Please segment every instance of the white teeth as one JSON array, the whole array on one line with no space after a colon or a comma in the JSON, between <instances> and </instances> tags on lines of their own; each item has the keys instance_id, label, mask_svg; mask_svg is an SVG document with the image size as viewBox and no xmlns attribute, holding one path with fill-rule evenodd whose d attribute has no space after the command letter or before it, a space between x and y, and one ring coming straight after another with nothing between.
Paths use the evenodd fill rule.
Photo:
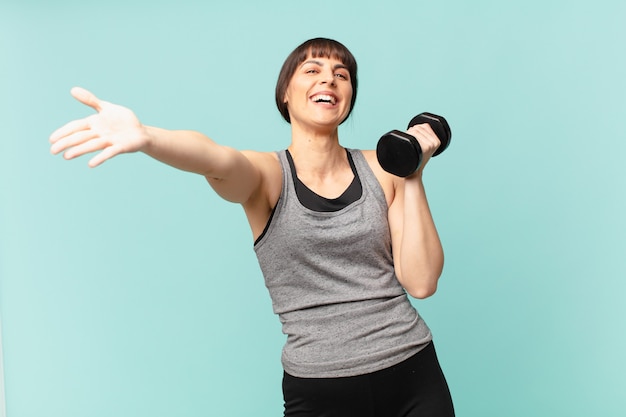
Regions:
<instances>
[{"instance_id":1,"label":"white teeth","mask_svg":"<svg viewBox=\"0 0 626 417\"><path fill-rule=\"evenodd\" d=\"M327 95L319 94L321 95L316 95L311 99L315 102L327 102L331 104L335 104L335 98L331 96Z\"/></svg>"}]
</instances>

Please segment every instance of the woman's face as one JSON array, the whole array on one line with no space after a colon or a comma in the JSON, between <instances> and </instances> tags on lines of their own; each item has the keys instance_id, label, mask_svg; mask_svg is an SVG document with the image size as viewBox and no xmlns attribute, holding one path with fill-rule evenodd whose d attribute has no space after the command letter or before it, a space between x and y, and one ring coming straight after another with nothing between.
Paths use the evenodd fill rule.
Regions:
<instances>
[{"instance_id":1,"label":"woman's face","mask_svg":"<svg viewBox=\"0 0 626 417\"><path fill-rule=\"evenodd\" d=\"M296 70L290 81L285 94L284 100L287 106L292 124L311 125L335 128L346 118L349 113L353 91L349 71L343 63L333 58L318 57L314 58L309 56Z\"/></svg>"}]
</instances>

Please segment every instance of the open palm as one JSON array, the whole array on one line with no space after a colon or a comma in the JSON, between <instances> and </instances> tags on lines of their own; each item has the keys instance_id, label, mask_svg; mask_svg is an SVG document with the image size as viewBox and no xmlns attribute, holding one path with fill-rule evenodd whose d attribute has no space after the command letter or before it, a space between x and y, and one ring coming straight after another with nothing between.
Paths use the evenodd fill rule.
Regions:
<instances>
[{"instance_id":1,"label":"open palm","mask_svg":"<svg viewBox=\"0 0 626 417\"><path fill-rule=\"evenodd\" d=\"M66 159L72 159L88 153L101 151L89 161L89 167L96 167L108 159L122 153L135 152L141 149L146 145L148 137L144 127L133 112L128 108L98 99L94 94L80 87L74 87L70 92L77 100L95 109L98 113L68 123L55 131L50 137L51 147L51 153L56 154L63 152Z\"/></svg>"}]
</instances>

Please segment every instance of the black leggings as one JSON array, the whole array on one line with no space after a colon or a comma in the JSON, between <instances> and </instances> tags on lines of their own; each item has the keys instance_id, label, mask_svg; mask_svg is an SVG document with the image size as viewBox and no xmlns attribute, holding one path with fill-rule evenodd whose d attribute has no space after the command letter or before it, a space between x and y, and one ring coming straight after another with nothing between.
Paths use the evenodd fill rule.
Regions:
<instances>
[{"instance_id":1,"label":"black leggings","mask_svg":"<svg viewBox=\"0 0 626 417\"><path fill-rule=\"evenodd\" d=\"M333 378L298 378L285 373L283 379L283 392L285 403L285 417L454 417L454 410L448 386L439 364L433 344L431 344L415 355L399 364L373 373L353 377Z\"/></svg>"}]
</instances>

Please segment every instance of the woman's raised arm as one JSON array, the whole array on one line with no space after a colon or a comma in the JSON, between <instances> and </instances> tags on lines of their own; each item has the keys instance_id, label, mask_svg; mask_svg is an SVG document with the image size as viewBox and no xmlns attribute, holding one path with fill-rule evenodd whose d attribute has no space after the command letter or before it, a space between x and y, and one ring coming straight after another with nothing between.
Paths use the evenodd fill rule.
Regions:
<instances>
[{"instance_id":1,"label":"woman's raised arm","mask_svg":"<svg viewBox=\"0 0 626 417\"><path fill-rule=\"evenodd\" d=\"M225 187L221 186L215 189L221 196L230 201L244 203L260 185L260 176L258 168L242 153L232 148L220 145L198 132L182 130L169 130L143 125L133 111L125 107L102 100L83 88L75 87L70 92L77 100L94 109L96 113L82 119L71 121L50 135L51 151L54 155L63 152L64 159L72 159L89 153L98 152L89 161L89 167L95 167L120 154L140 151L160 161L176 168L205 176L211 184L218 182L229 185Z\"/></svg>"},{"instance_id":2,"label":"woman's raised arm","mask_svg":"<svg viewBox=\"0 0 626 417\"><path fill-rule=\"evenodd\" d=\"M435 293L438 281L443 269L444 258L443 249L429 207L422 179L423 170L428 161L441 143L428 124L421 124L412 127L407 131L417 139L423 151L424 158L421 166L415 174L405 178L395 178L395 195L389 209L389 220L392 237L393 254L396 274L400 282L410 295L416 298L425 298Z\"/></svg>"}]
</instances>

